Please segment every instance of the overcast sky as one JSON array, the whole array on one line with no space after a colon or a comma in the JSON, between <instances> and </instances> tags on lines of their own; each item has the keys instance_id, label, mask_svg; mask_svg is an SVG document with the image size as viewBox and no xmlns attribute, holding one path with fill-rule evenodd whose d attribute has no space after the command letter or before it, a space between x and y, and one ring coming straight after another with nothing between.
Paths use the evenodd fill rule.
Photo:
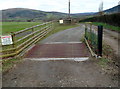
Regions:
<instances>
[{"instance_id":1,"label":"overcast sky","mask_svg":"<svg viewBox=\"0 0 120 89\"><path fill-rule=\"evenodd\" d=\"M45 11L54 11L63 12L67 13L68 11L68 1L70 0L0 0L0 9L3 10L1 9L16 8L27 8L40 10ZM120 0L75 0L71 0L71 13L75 13L90 12L97 12L99 7L99 4L103 1L104 5L104 10L115 6L119 4L118 3Z\"/></svg>"}]
</instances>

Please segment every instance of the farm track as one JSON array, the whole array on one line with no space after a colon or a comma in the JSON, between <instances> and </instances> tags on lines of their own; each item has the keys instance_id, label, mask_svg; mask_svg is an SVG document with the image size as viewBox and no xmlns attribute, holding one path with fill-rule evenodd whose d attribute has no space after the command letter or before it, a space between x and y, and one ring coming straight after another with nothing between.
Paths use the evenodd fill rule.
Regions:
<instances>
[{"instance_id":1,"label":"farm track","mask_svg":"<svg viewBox=\"0 0 120 89\"><path fill-rule=\"evenodd\" d=\"M14 68L4 75L3 76L3 87L116 87L118 86L118 82L117 80L113 80L110 75L106 74L102 68L98 65L96 64L97 62L97 60L90 58L89 60L81 62L67 60L53 61L39 61L26 59L25 58L23 62L19 64ZM37 44L43 44L47 43L60 42L66 43L67 42L80 42L80 40L83 36L84 32L84 26L80 25L82 26L70 29L69 29L59 32L50 36L39 43Z\"/></svg>"},{"instance_id":2,"label":"farm track","mask_svg":"<svg viewBox=\"0 0 120 89\"><path fill-rule=\"evenodd\" d=\"M119 43L120 37L120 33L116 32L106 29L104 29L104 37L105 43L111 46L111 47L114 51L116 55L120 55L118 53L118 49L120 44Z\"/></svg>"}]
</instances>

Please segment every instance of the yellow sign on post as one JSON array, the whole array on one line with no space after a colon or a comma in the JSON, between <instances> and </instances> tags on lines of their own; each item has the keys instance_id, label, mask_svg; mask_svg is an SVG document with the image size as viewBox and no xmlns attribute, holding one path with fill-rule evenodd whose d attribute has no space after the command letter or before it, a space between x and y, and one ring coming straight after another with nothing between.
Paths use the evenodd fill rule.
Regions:
<instances>
[{"instance_id":1,"label":"yellow sign on post","mask_svg":"<svg viewBox=\"0 0 120 89\"><path fill-rule=\"evenodd\" d=\"M8 45L13 44L12 37L11 35L6 35L8 36L1 36L1 41L2 45Z\"/></svg>"}]
</instances>

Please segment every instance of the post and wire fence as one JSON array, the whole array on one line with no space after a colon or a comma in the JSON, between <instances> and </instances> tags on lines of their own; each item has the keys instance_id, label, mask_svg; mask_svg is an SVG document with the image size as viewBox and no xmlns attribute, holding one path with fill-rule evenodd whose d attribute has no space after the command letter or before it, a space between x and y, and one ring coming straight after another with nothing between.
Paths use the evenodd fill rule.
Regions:
<instances>
[{"instance_id":1,"label":"post and wire fence","mask_svg":"<svg viewBox=\"0 0 120 89\"><path fill-rule=\"evenodd\" d=\"M94 28L93 30L93 27L91 26L93 26L91 22L86 22L85 25L85 39L86 43L90 50L93 56L101 57L102 55L102 42L103 38L102 40L103 36L103 26L98 26L98 28L96 29Z\"/></svg>"}]
</instances>

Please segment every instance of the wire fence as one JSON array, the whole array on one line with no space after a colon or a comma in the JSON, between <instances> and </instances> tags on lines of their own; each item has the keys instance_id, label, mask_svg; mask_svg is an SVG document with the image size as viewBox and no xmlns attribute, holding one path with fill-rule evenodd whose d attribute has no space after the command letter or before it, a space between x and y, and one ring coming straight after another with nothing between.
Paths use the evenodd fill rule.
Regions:
<instances>
[{"instance_id":1,"label":"wire fence","mask_svg":"<svg viewBox=\"0 0 120 89\"><path fill-rule=\"evenodd\" d=\"M91 22L87 22L85 25L85 39L87 42L87 43L91 49L93 54L93 55L102 56L102 41L103 27L102 26L98 26L98 29L93 28L95 29L93 29L92 25L93 26Z\"/></svg>"}]
</instances>

